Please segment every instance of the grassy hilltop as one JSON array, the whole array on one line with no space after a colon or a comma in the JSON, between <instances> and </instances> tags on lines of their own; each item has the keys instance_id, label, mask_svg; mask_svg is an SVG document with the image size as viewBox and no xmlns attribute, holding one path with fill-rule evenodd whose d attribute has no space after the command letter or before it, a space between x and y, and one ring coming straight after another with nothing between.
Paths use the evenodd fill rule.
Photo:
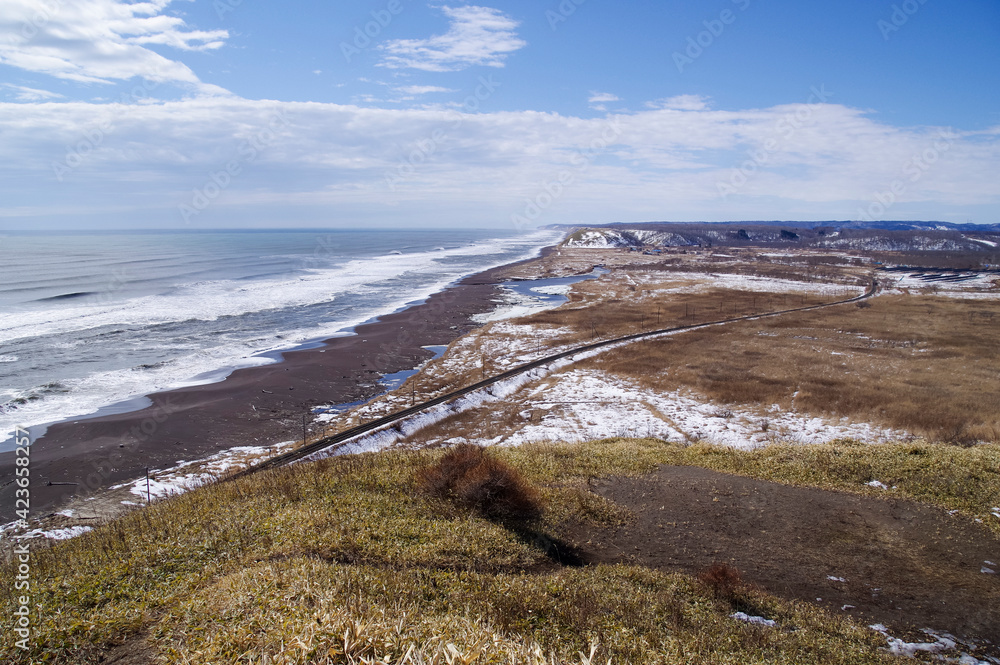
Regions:
<instances>
[{"instance_id":1,"label":"grassy hilltop","mask_svg":"<svg viewBox=\"0 0 1000 665\"><path fill-rule=\"evenodd\" d=\"M836 445L768 448L753 452L643 440L616 439L575 445L536 445L490 451L490 464L440 467L444 452L391 452L334 458L212 485L131 513L88 534L33 554L33 624L39 629L28 654L13 648L14 636L5 632L2 652L5 662L330 663L884 663L897 660L884 651L885 640L859 622L811 604L780 599L740 582L737 572L721 565L698 576L665 572L637 564L579 566L586 542L575 548L566 534L619 528L641 516L589 489L595 479L639 477L665 465L693 465L763 479L875 496L885 492L866 485L874 477L889 483L894 499L910 498L984 520L1000 501L1000 450L995 446ZM732 617L737 611L776 622L774 626L752 624ZM503 502L506 486L524 501ZM5 613L13 611L13 597L3 598Z\"/></svg>"}]
</instances>

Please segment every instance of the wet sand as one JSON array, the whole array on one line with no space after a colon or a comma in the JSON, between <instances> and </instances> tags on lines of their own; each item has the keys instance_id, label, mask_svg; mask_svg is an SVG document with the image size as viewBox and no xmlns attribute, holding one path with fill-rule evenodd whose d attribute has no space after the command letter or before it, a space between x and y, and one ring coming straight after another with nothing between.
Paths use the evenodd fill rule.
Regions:
<instances>
[{"instance_id":1,"label":"wet sand","mask_svg":"<svg viewBox=\"0 0 1000 665\"><path fill-rule=\"evenodd\" d=\"M418 304L357 327L354 335L329 339L321 347L283 353L283 362L236 370L223 381L148 395L152 405L138 411L54 424L31 448L31 516L41 517L72 498L82 498L108 486L143 476L147 467L153 469L176 465L179 460L194 460L235 446L264 445L303 438L303 419L313 406L368 399L382 390L377 381L381 375L413 368L434 355L422 346L447 344L478 325L470 317L494 309L498 284L507 270L537 260L532 259L471 275ZM0 523L14 520L14 453L0 453Z\"/></svg>"}]
</instances>

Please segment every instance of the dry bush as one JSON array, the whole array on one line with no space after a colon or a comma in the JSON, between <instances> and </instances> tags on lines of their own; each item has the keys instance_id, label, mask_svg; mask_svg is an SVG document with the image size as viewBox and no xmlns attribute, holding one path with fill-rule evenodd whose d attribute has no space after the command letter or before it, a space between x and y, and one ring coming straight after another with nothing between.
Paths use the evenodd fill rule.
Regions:
<instances>
[{"instance_id":1,"label":"dry bush","mask_svg":"<svg viewBox=\"0 0 1000 665\"><path fill-rule=\"evenodd\" d=\"M723 563L716 563L698 574L697 579L707 586L715 597L732 601L738 591L743 590L746 586L742 579L740 572L736 568Z\"/></svg>"},{"instance_id":2,"label":"dry bush","mask_svg":"<svg viewBox=\"0 0 1000 665\"><path fill-rule=\"evenodd\" d=\"M540 495L522 476L517 470L475 445L465 444L456 447L445 454L435 463L420 470L417 477L418 485L426 492L434 496L453 500L490 518L534 519L541 515L542 507Z\"/></svg>"}]
</instances>

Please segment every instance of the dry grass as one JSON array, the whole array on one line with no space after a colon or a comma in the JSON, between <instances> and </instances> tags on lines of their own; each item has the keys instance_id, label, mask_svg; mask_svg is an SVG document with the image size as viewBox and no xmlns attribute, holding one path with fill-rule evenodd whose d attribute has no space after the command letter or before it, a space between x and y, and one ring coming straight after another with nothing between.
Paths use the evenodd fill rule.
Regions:
<instances>
[{"instance_id":1,"label":"dry grass","mask_svg":"<svg viewBox=\"0 0 1000 665\"><path fill-rule=\"evenodd\" d=\"M689 325L830 302L858 292L845 290L842 297L802 293L779 293L712 288L708 288L696 293L658 293L658 283L631 284L621 278L580 283L570 295L570 302L559 308L538 313L520 320L538 325L548 325L571 328L577 332L575 336L565 338L565 342L586 343L596 340L623 336L639 332ZM663 285L684 286L685 282L665 281Z\"/></svg>"},{"instance_id":2,"label":"dry grass","mask_svg":"<svg viewBox=\"0 0 1000 665\"><path fill-rule=\"evenodd\" d=\"M0 637L0 653L7 662L97 663L117 644L130 652L144 647L165 663L607 663L889 663L879 649L883 638L865 628L806 604L782 601L752 589L733 587L727 600L694 579L634 567L554 568L542 545L467 511L442 511L417 489L415 474L442 459L444 451L353 456L293 467L201 489L128 515L79 538L36 553L33 559L32 623L37 629L29 654L15 649L11 632ZM535 484L549 506L538 527L556 538L562 519L609 521L627 518L581 491L580 479L596 476L643 473L662 463L738 464L772 473L819 472L804 456L757 462L754 454L665 446L662 442L617 440L574 446L537 446L492 451L497 459ZM974 488L961 500L976 505L983 501L969 467L989 469L996 489L997 451L952 448L954 463L940 474ZM778 622L780 630L750 625L729 618L734 606L749 607ZM895 482L905 492L908 472L902 467ZM938 464L938 450L929 448L924 464ZM12 600L7 589L0 610L10 613ZM838 481L864 492L852 476ZM938 484L934 492L944 494L949 486Z\"/></svg>"},{"instance_id":3,"label":"dry grass","mask_svg":"<svg viewBox=\"0 0 1000 665\"><path fill-rule=\"evenodd\" d=\"M718 403L770 406L775 403L786 409L877 423L906 430L930 440L966 444L978 441L1000 442L1000 394L997 390L997 377L1000 373L1000 318L981 315L1000 312L1000 302L923 296L880 296L870 308L839 307L685 333L665 340L638 343L594 357L580 366L608 370L654 390L671 391L685 386Z\"/></svg>"}]
</instances>

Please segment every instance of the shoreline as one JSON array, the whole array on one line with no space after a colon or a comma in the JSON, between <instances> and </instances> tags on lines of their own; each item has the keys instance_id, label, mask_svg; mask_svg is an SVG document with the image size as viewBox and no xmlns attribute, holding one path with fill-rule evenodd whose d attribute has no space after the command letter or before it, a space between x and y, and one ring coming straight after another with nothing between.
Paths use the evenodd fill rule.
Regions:
<instances>
[{"instance_id":1,"label":"shoreline","mask_svg":"<svg viewBox=\"0 0 1000 665\"><path fill-rule=\"evenodd\" d=\"M312 407L368 400L385 390L378 382L382 375L414 369L434 355L423 346L444 345L482 325L472 317L495 309L497 287L505 281L505 271L542 259L556 249L548 245L535 256L468 275L417 303L353 327L353 334L330 337L317 344L282 352L279 362L234 370L223 380L144 395L151 404L138 410L62 421L49 425L44 435L34 441L31 449L32 513L35 518L68 501L84 499L97 491L144 475L147 468L173 467L180 460L199 459L236 446L264 446L291 439L302 440L304 425L312 424ZM13 519L15 483L0 486L0 523ZM6 478L14 478L14 453L0 453L0 473Z\"/></svg>"}]
</instances>

